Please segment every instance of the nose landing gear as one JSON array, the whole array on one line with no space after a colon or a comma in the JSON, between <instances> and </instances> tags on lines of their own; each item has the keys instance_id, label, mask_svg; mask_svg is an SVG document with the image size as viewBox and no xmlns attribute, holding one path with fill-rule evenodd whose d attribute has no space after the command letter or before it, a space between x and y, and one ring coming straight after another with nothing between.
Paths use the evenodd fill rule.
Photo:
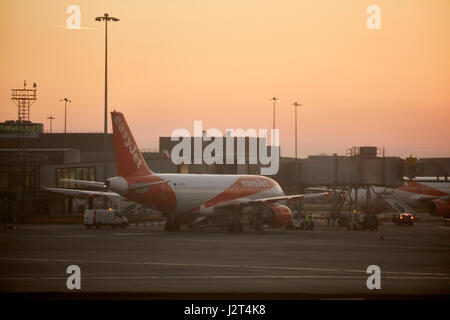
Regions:
<instances>
[{"instance_id":1,"label":"nose landing gear","mask_svg":"<svg viewBox=\"0 0 450 320\"><path fill-rule=\"evenodd\" d=\"M237 206L233 208L235 209L234 210L231 223L227 225L227 231L231 233L239 233L243 232L243 228L242 217L243 216L242 211L242 207Z\"/></svg>"},{"instance_id":2,"label":"nose landing gear","mask_svg":"<svg viewBox=\"0 0 450 320\"><path fill-rule=\"evenodd\" d=\"M173 231L177 232L180 231L180 225L175 216L176 215L170 215L169 219L165 222L164 228L166 232L170 232Z\"/></svg>"}]
</instances>

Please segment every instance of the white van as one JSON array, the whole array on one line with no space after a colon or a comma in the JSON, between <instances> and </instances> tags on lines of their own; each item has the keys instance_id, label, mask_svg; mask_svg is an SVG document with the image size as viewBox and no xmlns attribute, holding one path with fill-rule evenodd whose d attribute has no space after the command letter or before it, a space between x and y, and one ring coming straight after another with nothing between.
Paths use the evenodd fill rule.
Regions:
<instances>
[{"instance_id":1,"label":"white van","mask_svg":"<svg viewBox=\"0 0 450 320\"><path fill-rule=\"evenodd\" d=\"M114 228L117 227L126 228L129 224L127 218L119 212L115 210L106 210L102 209L100 210L86 210L84 214L83 224L88 228L93 227L100 228L103 226L110 226Z\"/></svg>"}]
</instances>

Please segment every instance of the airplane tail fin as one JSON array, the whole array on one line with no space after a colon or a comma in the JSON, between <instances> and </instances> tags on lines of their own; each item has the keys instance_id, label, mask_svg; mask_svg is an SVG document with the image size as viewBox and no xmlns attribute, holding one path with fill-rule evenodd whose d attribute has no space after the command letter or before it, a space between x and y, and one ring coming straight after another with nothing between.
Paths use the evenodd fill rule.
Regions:
<instances>
[{"instance_id":1,"label":"airplane tail fin","mask_svg":"<svg viewBox=\"0 0 450 320\"><path fill-rule=\"evenodd\" d=\"M113 132L117 171L118 175L123 177L134 176L153 175L152 171L148 167L132 135L128 125L122 113L113 111L115 112L111 112Z\"/></svg>"}]
</instances>

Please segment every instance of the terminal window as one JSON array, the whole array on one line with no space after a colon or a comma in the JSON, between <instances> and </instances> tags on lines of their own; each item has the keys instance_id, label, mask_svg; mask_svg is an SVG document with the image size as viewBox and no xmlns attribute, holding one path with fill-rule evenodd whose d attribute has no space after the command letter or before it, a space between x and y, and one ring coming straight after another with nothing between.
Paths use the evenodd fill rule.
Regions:
<instances>
[{"instance_id":1,"label":"terminal window","mask_svg":"<svg viewBox=\"0 0 450 320\"><path fill-rule=\"evenodd\" d=\"M60 168L56 168L56 186L62 188L73 188L77 187L72 183L66 182L61 181L61 179L73 179L80 180L95 181L96 177L96 169L94 165L90 167L82 167Z\"/></svg>"}]
</instances>

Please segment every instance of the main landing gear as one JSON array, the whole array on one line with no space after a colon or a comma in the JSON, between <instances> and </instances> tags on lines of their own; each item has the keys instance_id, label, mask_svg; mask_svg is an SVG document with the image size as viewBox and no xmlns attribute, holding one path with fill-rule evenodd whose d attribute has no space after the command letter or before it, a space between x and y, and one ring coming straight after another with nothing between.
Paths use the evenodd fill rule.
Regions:
<instances>
[{"instance_id":1,"label":"main landing gear","mask_svg":"<svg viewBox=\"0 0 450 320\"><path fill-rule=\"evenodd\" d=\"M166 232L169 232L173 231L177 232L180 231L180 225L174 215L171 215L167 221L165 223L164 228Z\"/></svg>"},{"instance_id":2,"label":"main landing gear","mask_svg":"<svg viewBox=\"0 0 450 320\"><path fill-rule=\"evenodd\" d=\"M242 208L240 207L235 207L234 210L232 218L232 221L229 223L227 227L227 231L231 233L239 233L243 232L243 224L241 220L242 220Z\"/></svg>"}]
</instances>

